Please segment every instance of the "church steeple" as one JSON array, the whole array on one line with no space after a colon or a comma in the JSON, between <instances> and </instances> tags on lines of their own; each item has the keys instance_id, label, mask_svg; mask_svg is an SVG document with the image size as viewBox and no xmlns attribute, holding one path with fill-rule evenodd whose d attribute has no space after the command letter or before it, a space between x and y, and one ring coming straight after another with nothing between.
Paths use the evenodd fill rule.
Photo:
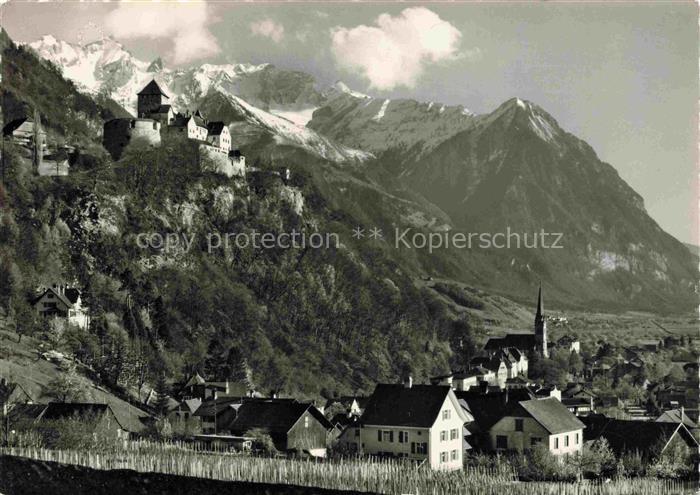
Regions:
<instances>
[{"instance_id":1,"label":"church steeple","mask_svg":"<svg viewBox=\"0 0 700 495\"><path fill-rule=\"evenodd\" d=\"M534 324L535 337L541 354L544 357L548 357L547 340L547 335L546 320L543 312L542 289L541 282L540 284L538 294L538 298L537 307Z\"/></svg>"}]
</instances>

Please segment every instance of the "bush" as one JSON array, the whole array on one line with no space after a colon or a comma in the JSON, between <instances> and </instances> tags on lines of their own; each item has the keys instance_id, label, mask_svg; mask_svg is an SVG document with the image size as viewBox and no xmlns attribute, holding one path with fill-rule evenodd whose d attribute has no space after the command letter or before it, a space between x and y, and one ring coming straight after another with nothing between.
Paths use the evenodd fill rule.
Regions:
<instances>
[{"instance_id":1,"label":"bush","mask_svg":"<svg viewBox=\"0 0 700 495\"><path fill-rule=\"evenodd\" d=\"M246 432L245 436L253 438L253 450L264 455L272 456L278 452L271 437L266 430L256 428Z\"/></svg>"}]
</instances>

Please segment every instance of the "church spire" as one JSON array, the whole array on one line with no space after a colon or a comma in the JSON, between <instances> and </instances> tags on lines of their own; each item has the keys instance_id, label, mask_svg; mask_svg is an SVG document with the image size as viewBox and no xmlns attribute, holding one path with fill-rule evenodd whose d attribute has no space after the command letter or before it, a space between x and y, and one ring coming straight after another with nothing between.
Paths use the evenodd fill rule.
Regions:
<instances>
[{"instance_id":1,"label":"church spire","mask_svg":"<svg viewBox=\"0 0 700 495\"><path fill-rule=\"evenodd\" d=\"M540 352L543 357L548 357L547 338L547 334L546 321L543 313L542 290L542 286L540 282L536 315L534 324L535 336Z\"/></svg>"}]
</instances>

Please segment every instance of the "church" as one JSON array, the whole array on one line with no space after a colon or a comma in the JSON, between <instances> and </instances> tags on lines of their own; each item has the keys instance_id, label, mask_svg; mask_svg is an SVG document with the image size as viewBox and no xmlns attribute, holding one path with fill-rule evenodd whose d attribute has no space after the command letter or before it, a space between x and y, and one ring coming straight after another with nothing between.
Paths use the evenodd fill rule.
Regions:
<instances>
[{"instance_id":1,"label":"church","mask_svg":"<svg viewBox=\"0 0 700 495\"><path fill-rule=\"evenodd\" d=\"M484 350L488 352L492 352L508 348L514 347L522 351L535 351L545 358L549 356L547 345L547 332L546 319L543 312L542 291L541 283L540 285L538 295L537 309L534 324L534 333L509 333L502 337L490 337L484 346Z\"/></svg>"}]
</instances>

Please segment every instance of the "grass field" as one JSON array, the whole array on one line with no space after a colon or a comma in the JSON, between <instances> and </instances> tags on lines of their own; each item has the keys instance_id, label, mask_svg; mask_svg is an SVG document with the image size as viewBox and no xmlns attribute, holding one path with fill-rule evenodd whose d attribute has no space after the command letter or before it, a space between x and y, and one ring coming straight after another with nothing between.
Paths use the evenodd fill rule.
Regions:
<instances>
[{"instance_id":1,"label":"grass field","mask_svg":"<svg viewBox=\"0 0 700 495\"><path fill-rule=\"evenodd\" d=\"M7 329L4 325L4 320L0 320L0 376L12 382L17 382L30 393L35 401L47 402L43 392L44 387L62 372L58 365L39 357L38 347L39 343L36 339L24 337L18 342L17 334ZM87 378L80 377L92 401L110 404L120 422L131 431L138 432L144 428L138 418L147 416L147 413L135 407L116 396L104 388L97 385Z\"/></svg>"},{"instance_id":2,"label":"grass field","mask_svg":"<svg viewBox=\"0 0 700 495\"><path fill-rule=\"evenodd\" d=\"M479 495L493 494L506 495L665 495L694 493L688 483L650 479L624 479L607 482L562 483L558 482L517 482L512 471L505 469L498 472L487 468L472 468L451 472L438 472L412 464L394 461L373 462L365 460L316 461L262 458L221 454L206 455L177 448L152 448L103 453L47 450L43 449L0 449L1 454L87 467L100 470L121 469L227 481L242 481L349 490L386 494Z\"/></svg>"}]
</instances>

